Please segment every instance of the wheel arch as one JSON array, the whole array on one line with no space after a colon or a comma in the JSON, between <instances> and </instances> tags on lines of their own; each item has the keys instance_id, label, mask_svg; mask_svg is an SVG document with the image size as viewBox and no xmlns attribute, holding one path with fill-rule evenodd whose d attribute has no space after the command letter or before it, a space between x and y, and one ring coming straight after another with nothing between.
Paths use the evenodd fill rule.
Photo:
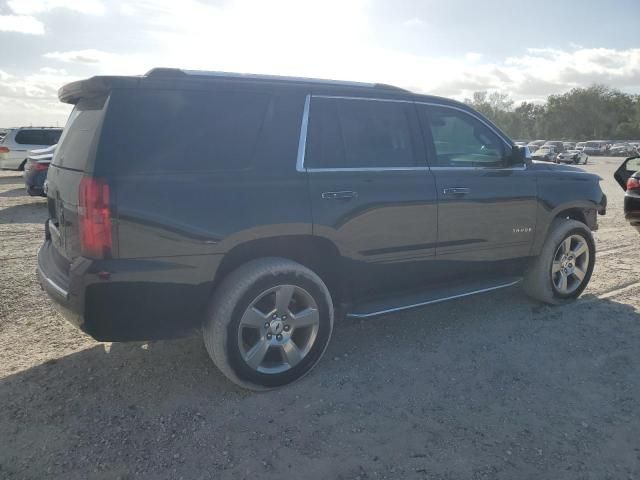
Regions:
<instances>
[{"instance_id":1,"label":"wheel arch","mask_svg":"<svg viewBox=\"0 0 640 480\"><path fill-rule=\"evenodd\" d=\"M315 272L327 286L335 302L343 296L343 286L340 276L341 257L335 244L326 238L310 235L287 235L246 241L232 247L224 256L216 272L213 284L214 288L231 272L249 261L266 257L276 257L285 258L301 264Z\"/></svg>"},{"instance_id":2,"label":"wheel arch","mask_svg":"<svg viewBox=\"0 0 640 480\"><path fill-rule=\"evenodd\" d=\"M561 205L547 213L545 225L543 230L538 230L536 237L532 246L531 254L536 257L540 252L550 232L551 227L556 220L561 219L570 219L578 221L586 225L589 229L594 230L597 226L597 206L590 202L586 201L576 203L570 203Z\"/></svg>"}]
</instances>

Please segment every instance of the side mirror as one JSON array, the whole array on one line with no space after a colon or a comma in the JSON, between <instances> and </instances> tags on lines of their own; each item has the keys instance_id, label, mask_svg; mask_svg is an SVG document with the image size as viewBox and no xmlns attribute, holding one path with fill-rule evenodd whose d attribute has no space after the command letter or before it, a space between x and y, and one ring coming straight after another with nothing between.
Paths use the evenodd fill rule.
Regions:
<instances>
[{"instance_id":1,"label":"side mirror","mask_svg":"<svg viewBox=\"0 0 640 480\"><path fill-rule=\"evenodd\" d=\"M531 152L527 146L521 146L513 145L512 150L510 161L511 165L523 165L531 160Z\"/></svg>"}]
</instances>

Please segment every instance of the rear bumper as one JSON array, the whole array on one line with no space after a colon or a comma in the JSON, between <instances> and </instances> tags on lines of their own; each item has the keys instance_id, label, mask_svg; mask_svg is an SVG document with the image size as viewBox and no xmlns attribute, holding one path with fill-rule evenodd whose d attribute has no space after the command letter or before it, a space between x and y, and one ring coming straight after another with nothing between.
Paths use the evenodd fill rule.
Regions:
<instances>
[{"instance_id":1,"label":"rear bumper","mask_svg":"<svg viewBox=\"0 0 640 480\"><path fill-rule=\"evenodd\" d=\"M69 274L64 272L63 268L56 264L56 255L51 241L47 240L41 247L38 253L37 272L38 280L42 288L52 300L57 310L69 321L77 327L86 332L86 327L83 315L84 308L84 289L72 284Z\"/></svg>"},{"instance_id":2,"label":"rear bumper","mask_svg":"<svg viewBox=\"0 0 640 480\"><path fill-rule=\"evenodd\" d=\"M72 324L99 341L138 341L174 338L190 333L201 325L213 284L211 271L215 272L219 258L186 257L151 259L129 259L93 260L78 256L71 264L57 252L48 239L39 250L37 272L40 284L54 303L57 310Z\"/></svg>"}]
</instances>

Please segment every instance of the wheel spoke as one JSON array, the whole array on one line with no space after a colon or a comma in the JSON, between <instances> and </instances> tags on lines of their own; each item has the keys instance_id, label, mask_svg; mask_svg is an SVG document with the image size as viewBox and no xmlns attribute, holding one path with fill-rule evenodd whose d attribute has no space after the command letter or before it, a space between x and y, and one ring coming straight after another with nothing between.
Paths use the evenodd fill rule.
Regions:
<instances>
[{"instance_id":1,"label":"wheel spoke","mask_svg":"<svg viewBox=\"0 0 640 480\"><path fill-rule=\"evenodd\" d=\"M576 266L573 270L573 274L581 283L584 278L586 273L586 272Z\"/></svg>"},{"instance_id":2,"label":"wheel spoke","mask_svg":"<svg viewBox=\"0 0 640 480\"><path fill-rule=\"evenodd\" d=\"M302 328L318 324L319 322L319 314L317 309L313 308L308 308L292 316L292 324L293 328Z\"/></svg>"},{"instance_id":3,"label":"wheel spoke","mask_svg":"<svg viewBox=\"0 0 640 480\"><path fill-rule=\"evenodd\" d=\"M552 264L552 273L554 274L560 271L561 269L561 262L557 261L554 261Z\"/></svg>"},{"instance_id":4,"label":"wheel spoke","mask_svg":"<svg viewBox=\"0 0 640 480\"><path fill-rule=\"evenodd\" d=\"M574 254L576 258L580 257L583 254L587 252L588 248L586 243L584 242L580 242L573 251Z\"/></svg>"},{"instance_id":5,"label":"wheel spoke","mask_svg":"<svg viewBox=\"0 0 640 480\"><path fill-rule=\"evenodd\" d=\"M568 289L568 280L567 275L563 272L561 272L559 282L558 289L563 292L566 292Z\"/></svg>"},{"instance_id":6,"label":"wheel spoke","mask_svg":"<svg viewBox=\"0 0 640 480\"><path fill-rule=\"evenodd\" d=\"M571 248L571 237L567 237L563 242L563 253L567 253L570 252Z\"/></svg>"},{"instance_id":7,"label":"wheel spoke","mask_svg":"<svg viewBox=\"0 0 640 480\"><path fill-rule=\"evenodd\" d=\"M291 302L295 289L295 287L291 285L284 285L279 287L276 291L276 298L275 302L276 312L280 315L289 314L289 306Z\"/></svg>"},{"instance_id":8,"label":"wheel spoke","mask_svg":"<svg viewBox=\"0 0 640 480\"><path fill-rule=\"evenodd\" d=\"M302 354L297 345L291 340L290 340L282 345L282 349L285 358L290 367L293 367L300 362L302 358Z\"/></svg>"},{"instance_id":9,"label":"wheel spoke","mask_svg":"<svg viewBox=\"0 0 640 480\"><path fill-rule=\"evenodd\" d=\"M263 327L267 319L267 316L253 307L249 307L245 312L240 322L241 325L253 328L259 328Z\"/></svg>"},{"instance_id":10,"label":"wheel spoke","mask_svg":"<svg viewBox=\"0 0 640 480\"><path fill-rule=\"evenodd\" d=\"M265 338L260 338L256 344L248 351L245 357L245 360L250 367L256 370L262 362L269 348L270 344Z\"/></svg>"}]
</instances>

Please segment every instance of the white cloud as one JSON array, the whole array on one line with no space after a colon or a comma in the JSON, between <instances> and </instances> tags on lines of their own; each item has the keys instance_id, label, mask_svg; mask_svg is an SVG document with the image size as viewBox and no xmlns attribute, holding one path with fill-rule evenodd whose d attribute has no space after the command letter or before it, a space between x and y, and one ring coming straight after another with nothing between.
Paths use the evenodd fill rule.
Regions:
<instances>
[{"instance_id":1,"label":"white cloud","mask_svg":"<svg viewBox=\"0 0 640 480\"><path fill-rule=\"evenodd\" d=\"M390 48L376 28L369 0L315 0L272 0L268 1L241 0L212 3L198 0L139 0L135 2L109 2L109 8L118 15L129 16L136 25L136 35L144 35L145 51L135 51L136 43L131 44L131 51L110 51L98 42L65 50L51 51L43 56L43 69L29 77L0 78L0 95L26 102L40 101L40 105L56 105L56 89L73 79L66 71L85 77L101 74L142 74L156 66L316 77L389 83L421 92L460 98L469 97L474 90L498 90L512 95L515 100L540 100L553 93L561 93L573 87L601 82L632 92L640 92L640 49L590 49L574 46L564 48L526 49L522 54L500 59L489 56L491 52L471 51L455 56L420 55ZM89 14L104 11L102 3L97 1L11 0L10 8L36 15L57 7ZM424 21L416 17L394 25L406 34L417 35L420 29L407 33L405 27L420 26ZM8 23L0 21L0 31Z\"/></svg>"},{"instance_id":2,"label":"white cloud","mask_svg":"<svg viewBox=\"0 0 640 480\"><path fill-rule=\"evenodd\" d=\"M45 33L44 24L32 16L24 15L0 15L0 32L14 32L27 34L42 35Z\"/></svg>"},{"instance_id":3,"label":"white cloud","mask_svg":"<svg viewBox=\"0 0 640 480\"><path fill-rule=\"evenodd\" d=\"M481 60L483 56L481 53L473 52L469 52L465 55L465 59L469 61L470 62L477 62Z\"/></svg>"},{"instance_id":4,"label":"white cloud","mask_svg":"<svg viewBox=\"0 0 640 480\"><path fill-rule=\"evenodd\" d=\"M112 54L94 49L88 49L84 50L80 50L63 52L50 52L45 54L43 57L58 60L69 63L92 64L96 64L105 61Z\"/></svg>"},{"instance_id":5,"label":"white cloud","mask_svg":"<svg viewBox=\"0 0 640 480\"><path fill-rule=\"evenodd\" d=\"M100 15L104 14L105 10L104 4L99 0L10 0L6 3L12 11L17 14L28 15L33 15L50 11L54 9L65 9L85 14L96 15Z\"/></svg>"},{"instance_id":6,"label":"white cloud","mask_svg":"<svg viewBox=\"0 0 640 480\"><path fill-rule=\"evenodd\" d=\"M63 125L71 107L58 101L57 96L57 90L61 85L77 79L62 72L44 68L32 75L20 76L13 75L5 71L0 70L0 126L35 125Z\"/></svg>"},{"instance_id":7,"label":"white cloud","mask_svg":"<svg viewBox=\"0 0 640 480\"><path fill-rule=\"evenodd\" d=\"M403 24L406 27L421 27L427 24L422 19L417 17L413 17L404 21Z\"/></svg>"}]
</instances>

